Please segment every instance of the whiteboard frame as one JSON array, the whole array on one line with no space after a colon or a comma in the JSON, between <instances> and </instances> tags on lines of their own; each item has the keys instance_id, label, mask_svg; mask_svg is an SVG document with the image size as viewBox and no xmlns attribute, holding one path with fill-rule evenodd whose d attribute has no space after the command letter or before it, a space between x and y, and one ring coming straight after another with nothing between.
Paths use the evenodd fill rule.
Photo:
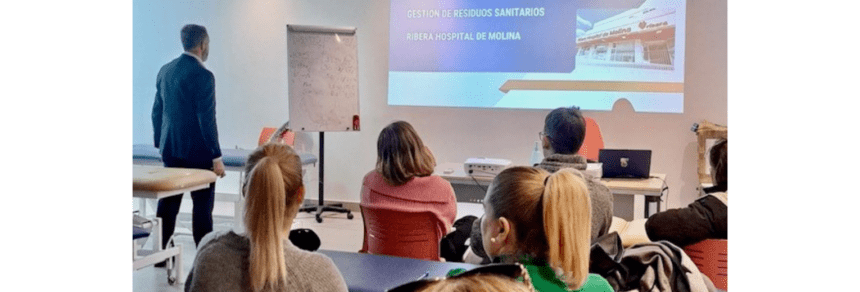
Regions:
<instances>
[{"instance_id":1,"label":"whiteboard frame","mask_svg":"<svg viewBox=\"0 0 860 292\"><path fill-rule=\"evenodd\" d=\"M357 27L335 26L301 25L291 24L287 24L286 40L287 46L287 81L288 87L291 82L290 78L291 78L292 69L289 63L289 54L290 50L289 45L290 33L306 32L315 33L338 34L348 35L354 37L356 42L356 91L357 115L359 118L359 128L357 129L351 128L343 130L318 130L312 129L306 130L299 125L293 124L292 131L313 132L356 132L360 131L360 118L361 114L360 93L359 64L358 48L357 31ZM293 110L292 104L288 88L288 103L290 106L289 112ZM294 119L291 115L289 120Z\"/></svg>"},{"instance_id":2,"label":"whiteboard frame","mask_svg":"<svg viewBox=\"0 0 860 292\"><path fill-rule=\"evenodd\" d=\"M357 30L355 27L328 27L324 26L302 25L296 25L288 24L287 27L288 32L309 32L328 33L351 34L355 34Z\"/></svg>"}]
</instances>

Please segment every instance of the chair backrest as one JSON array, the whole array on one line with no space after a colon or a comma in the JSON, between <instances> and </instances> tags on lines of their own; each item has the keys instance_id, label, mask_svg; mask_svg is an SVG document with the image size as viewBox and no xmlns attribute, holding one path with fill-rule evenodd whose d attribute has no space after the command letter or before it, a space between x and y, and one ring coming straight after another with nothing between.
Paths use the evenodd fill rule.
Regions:
<instances>
[{"instance_id":1,"label":"chair backrest","mask_svg":"<svg viewBox=\"0 0 860 292\"><path fill-rule=\"evenodd\" d=\"M269 141L270 138L278 128L264 127L261 132L259 138L258 142L258 146L262 145ZM289 145L293 146L295 138L295 133L291 131L286 131L288 132L283 133L281 137L281 142Z\"/></svg>"},{"instance_id":2,"label":"chair backrest","mask_svg":"<svg viewBox=\"0 0 860 292\"><path fill-rule=\"evenodd\" d=\"M723 239L708 239L688 246L684 248L686 254L691 258L702 274L706 275L713 283L715 287L723 290L727 290L727 240Z\"/></svg>"},{"instance_id":3,"label":"chair backrest","mask_svg":"<svg viewBox=\"0 0 860 292\"><path fill-rule=\"evenodd\" d=\"M704 120L694 129L697 135L697 145L698 143L697 154L698 166L697 171L699 178L701 184L713 184L712 180L709 174L709 166L706 161L707 151L707 140L712 139L727 139L727 127L714 124Z\"/></svg>"},{"instance_id":4,"label":"chair backrest","mask_svg":"<svg viewBox=\"0 0 860 292\"><path fill-rule=\"evenodd\" d=\"M364 242L361 252L427 260L440 261L440 256L439 244L444 234L445 227L443 222L432 211L417 211L367 205L360 205L364 224Z\"/></svg>"},{"instance_id":5,"label":"chair backrest","mask_svg":"<svg viewBox=\"0 0 860 292\"><path fill-rule=\"evenodd\" d=\"M586 159L594 161L598 161L599 155L599 150L604 148L604 142L598 125L592 118L588 117L584 117L586 124L586 134L582 145L578 153L586 158Z\"/></svg>"}]
</instances>

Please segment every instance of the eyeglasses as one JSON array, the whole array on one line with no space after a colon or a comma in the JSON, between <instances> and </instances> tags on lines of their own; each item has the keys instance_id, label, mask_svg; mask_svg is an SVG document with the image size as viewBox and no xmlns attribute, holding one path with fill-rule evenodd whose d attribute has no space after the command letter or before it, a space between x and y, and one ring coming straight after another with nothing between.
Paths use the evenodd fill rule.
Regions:
<instances>
[{"instance_id":1,"label":"eyeglasses","mask_svg":"<svg viewBox=\"0 0 860 292\"><path fill-rule=\"evenodd\" d=\"M481 275L493 275L508 278L516 282L522 283L528 287L529 291L535 291L530 277L525 267L521 264L493 264L483 266L448 277L439 277L431 279L420 279L412 282L406 283L386 291L391 292L405 292L420 291L432 284L441 281L449 279L455 279Z\"/></svg>"},{"instance_id":2,"label":"eyeglasses","mask_svg":"<svg viewBox=\"0 0 860 292\"><path fill-rule=\"evenodd\" d=\"M539 135L539 140L542 141L545 136L546 138L546 134L544 132L540 132L538 133Z\"/></svg>"}]
</instances>

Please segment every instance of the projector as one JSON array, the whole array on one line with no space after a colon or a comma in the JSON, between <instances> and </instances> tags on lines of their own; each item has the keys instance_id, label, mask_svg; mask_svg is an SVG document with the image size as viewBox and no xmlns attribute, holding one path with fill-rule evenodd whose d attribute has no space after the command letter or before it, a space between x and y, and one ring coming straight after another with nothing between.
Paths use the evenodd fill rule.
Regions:
<instances>
[{"instance_id":1,"label":"projector","mask_svg":"<svg viewBox=\"0 0 860 292\"><path fill-rule=\"evenodd\" d=\"M478 176L493 176L497 175L506 168L512 164L510 160L503 159L485 158L481 157L479 158L468 158L464 164L464 170L467 175Z\"/></svg>"}]
</instances>

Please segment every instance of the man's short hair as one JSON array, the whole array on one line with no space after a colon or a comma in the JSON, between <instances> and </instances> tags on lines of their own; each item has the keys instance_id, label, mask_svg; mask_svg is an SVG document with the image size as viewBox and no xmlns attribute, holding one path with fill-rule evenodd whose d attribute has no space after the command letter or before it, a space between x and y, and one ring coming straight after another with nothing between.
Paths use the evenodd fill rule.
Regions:
<instances>
[{"instance_id":1,"label":"man's short hair","mask_svg":"<svg viewBox=\"0 0 860 292\"><path fill-rule=\"evenodd\" d=\"M208 38L208 34L205 27L198 25L193 24L189 24L184 26L181 30L181 40L184 50L188 51L194 48L203 43L204 39Z\"/></svg>"},{"instance_id":2,"label":"man's short hair","mask_svg":"<svg viewBox=\"0 0 860 292\"><path fill-rule=\"evenodd\" d=\"M544 132L554 152L560 154L576 154L581 147L584 141L586 129L585 121L578 107L573 107L565 108L558 108L552 111L546 116L545 123Z\"/></svg>"}]
</instances>

